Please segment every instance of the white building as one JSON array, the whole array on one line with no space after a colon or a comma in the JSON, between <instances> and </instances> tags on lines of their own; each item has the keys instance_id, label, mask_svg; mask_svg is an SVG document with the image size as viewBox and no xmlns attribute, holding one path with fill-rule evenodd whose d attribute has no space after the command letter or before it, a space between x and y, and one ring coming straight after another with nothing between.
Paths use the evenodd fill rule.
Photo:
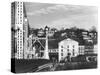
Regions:
<instances>
[{"instance_id":1,"label":"white building","mask_svg":"<svg viewBox=\"0 0 100 75\"><path fill-rule=\"evenodd\" d=\"M23 2L15 2L15 6L16 4L15 9L16 9L15 16L15 24L17 30L18 28L17 34L16 32L17 38L17 59L23 59Z\"/></svg>"},{"instance_id":2,"label":"white building","mask_svg":"<svg viewBox=\"0 0 100 75\"><path fill-rule=\"evenodd\" d=\"M26 27L24 27L24 24L28 24L26 23L27 22L27 19L26 19L25 7L24 7L24 3L23 2L13 2L14 6L12 6L12 10L15 10L11 12L14 13L14 16L12 15L15 19L11 21L14 21L15 31L17 31L15 32L16 41L15 44L16 44L16 53L15 54L16 56L15 56L17 59L23 59L24 58L24 46L25 44L24 43L25 40L23 39L23 36L26 39L26 37L25 36L28 36L25 33L26 33L27 31L25 31L26 30ZM23 22L26 21L25 23ZM24 19L25 19L25 20ZM24 29L25 29L25 30ZM25 34L25 35L24 34Z\"/></svg>"},{"instance_id":3,"label":"white building","mask_svg":"<svg viewBox=\"0 0 100 75\"><path fill-rule=\"evenodd\" d=\"M68 38L64 40L63 39L60 43L59 41L59 49L58 47L59 51L59 61L62 60L69 55L71 56L69 57L76 57L79 53L78 54L79 50L78 52L79 48L78 50L79 43L76 41Z\"/></svg>"}]
</instances>

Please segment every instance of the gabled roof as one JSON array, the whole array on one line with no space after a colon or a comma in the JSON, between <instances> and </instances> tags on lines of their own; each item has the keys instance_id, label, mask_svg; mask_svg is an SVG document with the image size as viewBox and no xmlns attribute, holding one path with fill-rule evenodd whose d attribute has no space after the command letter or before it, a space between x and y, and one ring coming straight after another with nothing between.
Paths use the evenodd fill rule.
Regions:
<instances>
[{"instance_id":1,"label":"gabled roof","mask_svg":"<svg viewBox=\"0 0 100 75\"><path fill-rule=\"evenodd\" d=\"M68 38L66 39L65 39L59 42L59 43L64 42L78 42L78 41Z\"/></svg>"}]
</instances>

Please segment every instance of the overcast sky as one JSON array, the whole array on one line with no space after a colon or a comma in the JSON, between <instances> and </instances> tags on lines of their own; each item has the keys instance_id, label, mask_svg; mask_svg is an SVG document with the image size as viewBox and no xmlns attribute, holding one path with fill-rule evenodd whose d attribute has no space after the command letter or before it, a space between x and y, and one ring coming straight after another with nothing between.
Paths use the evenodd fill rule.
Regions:
<instances>
[{"instance_id":1,"label":"overcast sky","mask_svg":"<svg viewBox=\"0 0 100 75\"><path fill-rule=\"evenodd\" d=\"M69 28L75 26L79 28L89 29L93 26L96 26L97 28L97 7L91 6L82 6L76 5L78 6L74 5L69 5L53 4L37 3L30 3L26 2L25 5L28 18L30 26L33 28L39 28L43 27L42 28L46 26L46 25L50 27L54 27L58 29L65 28Z\"/></svg>"}]
</instances>

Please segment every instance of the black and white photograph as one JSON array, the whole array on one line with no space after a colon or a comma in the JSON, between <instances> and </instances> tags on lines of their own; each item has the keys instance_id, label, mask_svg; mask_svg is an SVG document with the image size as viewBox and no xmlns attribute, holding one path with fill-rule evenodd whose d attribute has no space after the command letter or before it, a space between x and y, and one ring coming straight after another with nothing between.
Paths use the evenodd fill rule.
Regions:
<instances>
[{"instance_id":1,"label":"black and white photograph","mask_svg":"<svg viewBox=\"0 0 100 75\"><path fill-rule=\"evenodd\" d=\"M32 2L28 2L16 1L11 3L11 72L16 73L28 73L41 72L64 71L73 70L92 69L96 69L98 66L98 40L98 8L95 6L78 5L64 4L46 3Z\"/></svg>"}]
</instances>

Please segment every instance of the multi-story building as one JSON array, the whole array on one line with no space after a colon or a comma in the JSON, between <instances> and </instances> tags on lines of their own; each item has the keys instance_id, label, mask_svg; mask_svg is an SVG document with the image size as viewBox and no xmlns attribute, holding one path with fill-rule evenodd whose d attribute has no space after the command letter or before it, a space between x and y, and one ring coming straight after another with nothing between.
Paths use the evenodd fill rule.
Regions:
<instances>
[{"instance_id":1,"label":"multi-story building","mask_svg":"<svg viewBox=\"0 0 100 75\"><path fill-rule=\"evenodd\" d=\"M64 59L64 58L68 56L73 57L77 57L75 56L79 55L78 51L79 53L78 48L79 45L77 41L67 38L68 39L63 40L60 42L59 43L59 49L58 47L59 51L59 61Z\"/></svg>"},{"instance_id":2,"label":"multi-story building","mask_svg":"<svg viewBox=\"0 0 100 75\"><path fill-rule=\"evenodd\" d=\"M18 29L17 34L17 58L19 59L23 59L23 2L15 2L16 4L16 9L15 7L16 10L15 19L16 17L15 22L16 29Z\"/></svg>"},{"instance_id":3,"label":"multi-story building","mask_svg":"<svg viewBox=\"0 0 100 75\"><path fill-rule=\"evenodd\" d=\"M24 46L25 44L23 43L26 43L24 39L26 39L27 33L27 19L25 18L27 18L25 10L25 7L23 2L13 2L12 5L12 25L16 26L14 28L15 32L15 36L14 34L16 40L15 43L16 49L12 49L17 51L13 54L16 54L16 58L19 59L23 59L24 57ZM25 25L25 26L24 27L24 25ZM13 34L12 33L12 35L13 35ZM23 37L24 37L24 38L23 39Z\"/></svg>"}]
</instances>

